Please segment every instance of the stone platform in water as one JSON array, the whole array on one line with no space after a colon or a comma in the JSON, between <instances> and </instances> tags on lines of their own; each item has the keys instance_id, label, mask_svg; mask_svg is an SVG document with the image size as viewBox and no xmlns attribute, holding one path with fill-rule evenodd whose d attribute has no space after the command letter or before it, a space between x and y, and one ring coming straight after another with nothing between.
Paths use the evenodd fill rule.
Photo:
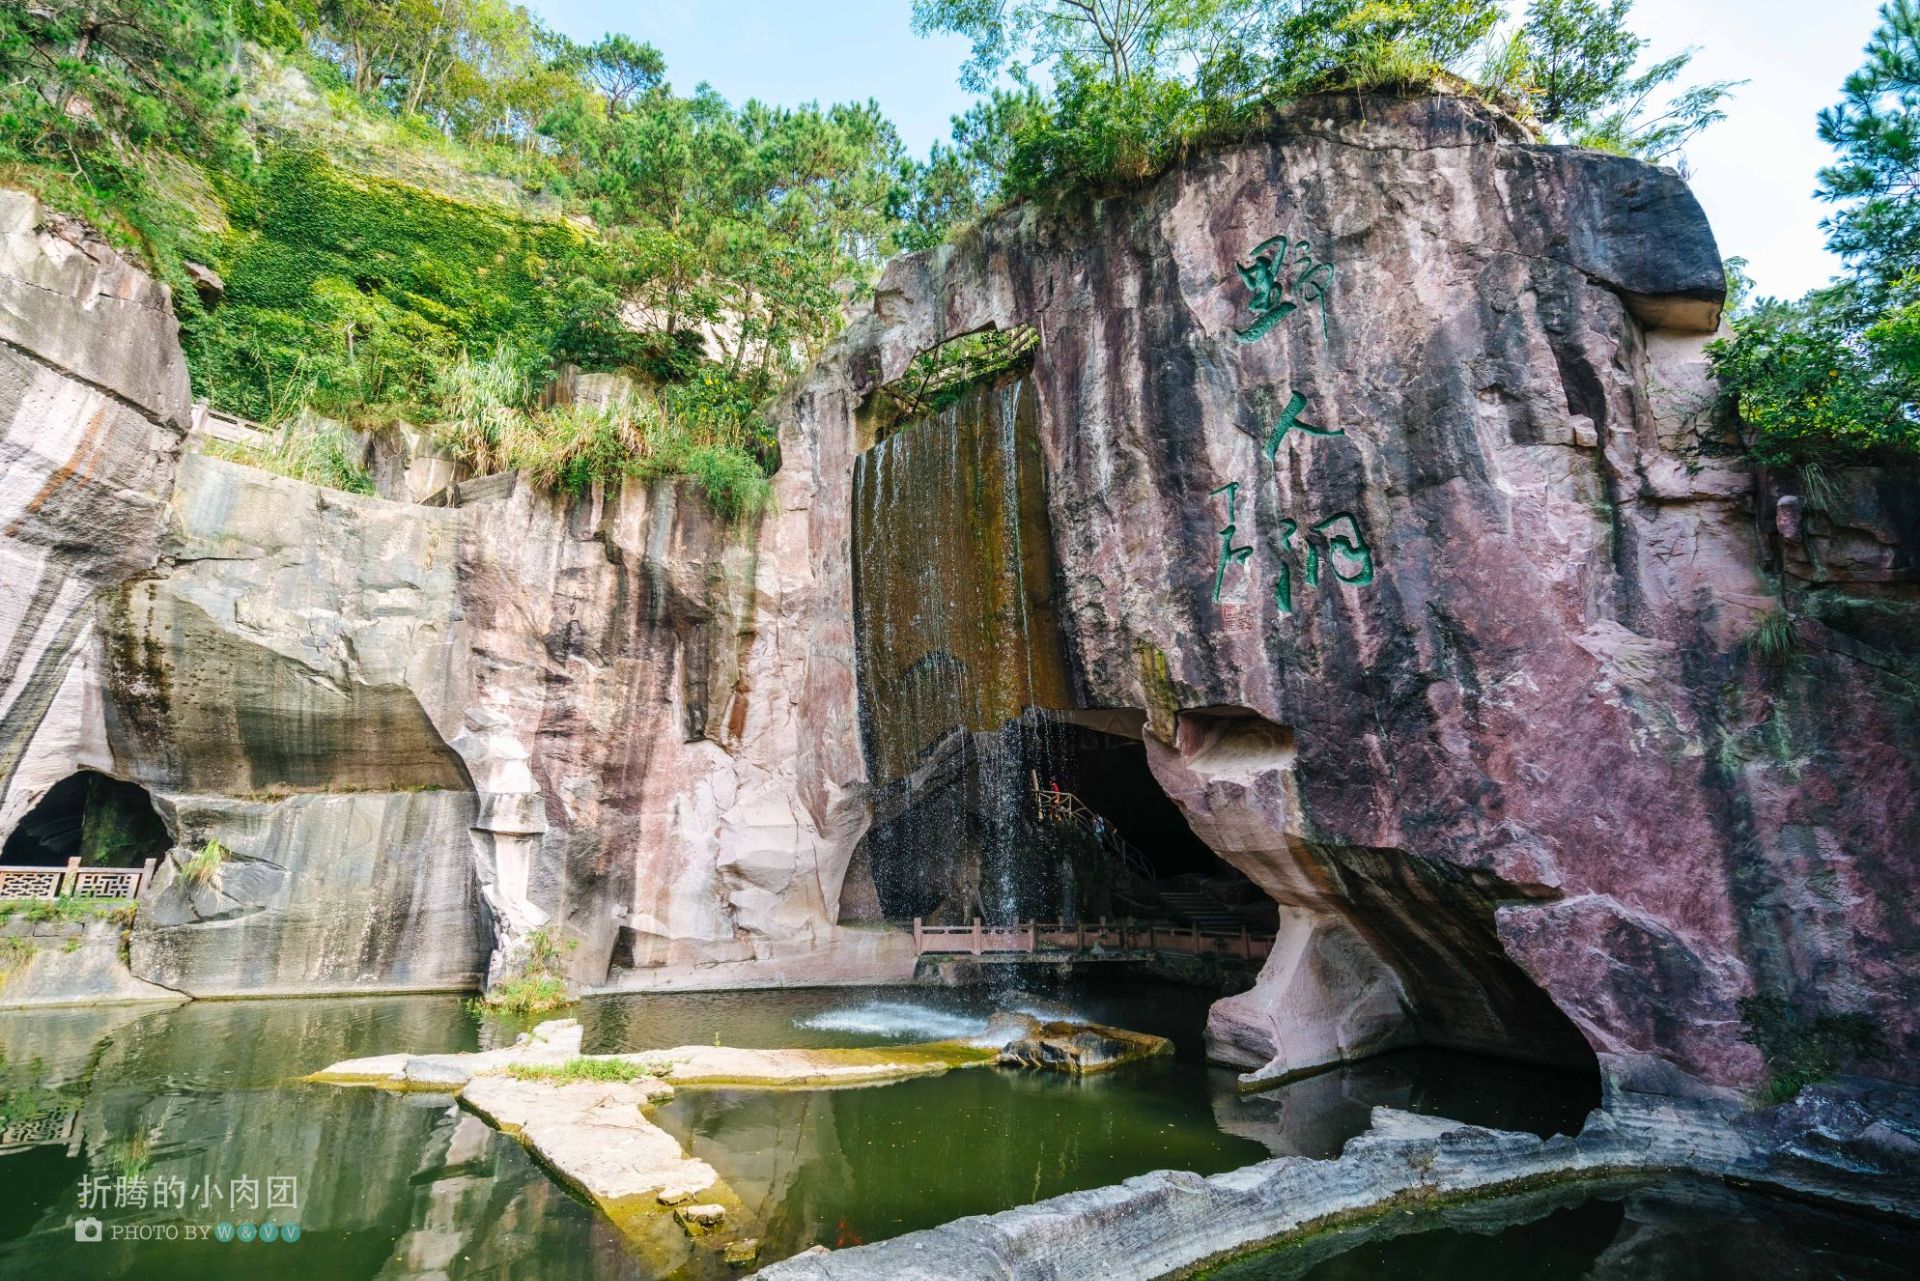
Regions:
<instances>
[{"instance_id":1,"label":"stone platform in water","mask_svg":"<svg viewBox=\"0 0 1920 1281\"><path fill-rule=\"evenodd\" d=\"M414 1055L405 1052L341 1061L305 1078L316 1083L455 1094L462 1106L525 1145L554 1176L596 1203L644 1258L666 1260L674 1250L675 1224L698 1245L746 1257L760 1227L713 1167L693 1157L646 1115L649 1107L672 1097L676 1087L811 1089L874 1085L998 1063L1087 1073L1171 1051L1165 1039L1108 1027L1039 1020L1025 1014L999 1014L978 1038L876 1048L774 1049L686 1046L636 1053L583 1055L581 1025L572 1019L544 1022L507 1048L469 1053Z\"/></svg>"}]
</instances>

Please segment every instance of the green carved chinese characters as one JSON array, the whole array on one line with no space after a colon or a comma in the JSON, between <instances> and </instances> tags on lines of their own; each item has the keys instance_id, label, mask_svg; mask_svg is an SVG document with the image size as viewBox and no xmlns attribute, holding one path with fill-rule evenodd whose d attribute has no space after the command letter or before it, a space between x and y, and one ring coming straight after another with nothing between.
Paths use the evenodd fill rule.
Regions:
<instances>
[{"instance_id":1,"label":"green carved chinese characters","mask_svg":"<svg viewBox=\"0 0 1920 1281\"><path fill-rule=\"evenodd\" d=\"M1235 263L1236 271L1252 295L1247 304L1252 317L1248 325L1234 332L1240 343L1254 343L1302 306L1318 307L1324 335L1328 333L1328 299L1334 280L1333 264L1317 260L1307 240L1293 241L1285 236L1275 236L1255 247L1249 264Z\"/></svg>"},{"instance_id":2,"label":"green carved chinese characters","mask_svg":"<svg viewBox=\"0 0 1920 1281\"><path fill-rule=\"evenodd\" d=\"M1376 568L1375 555L1354 512L1341 511L1303 526L1292 516L1277 516L1272 600L1279 615L1294 613L1296 586L1318 589L1326 570L1338 582L1359 588L1373 583ZM1330 296L1335 274L1333 264L1318 260L1308 242L1277 235L1256 246L1249 262L1235 264L1239 278L1249 291L1249 323L1233 332L1241 343L1255 343L1301 307L1318 308L1323 335L1328 333ZM1209 493L1227 500L1226 522L1218 531L1219 544L1212 584L1212 601L1221 602L1229 569L1247 563L1254 554L1253 539L1242 545L1238 505L1239 481L1231 481ZM1289 389L1287 403L1262 441L1262 452L1279 479L1278 459L1281 448L1294 432L1307 437L1345 436L1344 428L1320 426L1308 419L1307 397ZM1301 578L1295 579L1295 557L1304 554Z\"/></svg>"},{"instance_id":3,"label":"green carved chinese characters","mask_svg":"<svg viewBox=\"0 0 1920 1281\"><path fill-rule=\"evenodd\" d=\"M1328 547L1328 559L1335 577L1342 582L1357 585L1370 585L1374 576L1374 561L1372 552L1361 531L1357 519L1350 513L1342 512L1311 525L1313 532L1323 535ZM1308 545L1306 578L1309 585L1318 586L1321 564L1317 546L1310 540ZM1343 573L1343 566L1352 570Z\"/></svg>"},{"instance_id":4,"label":"green carved chinese characters","mask_svg":"<svg viewBox=\"0 0 1920 1281\"><path fill-rule=\"evenodd\" d=\"M1278 613L1291 616L1295 608L1295 554L1305 552L1301 580L1306 588L1319 588L1326 570L1338 582L1358 587L1373 583L1376 557L1354 512L1344 510L1309 524L1303 536L1301 522L1289 516L1278 517L1274 542L1278 553L1274 567L1273 598ZM1238 505L1240 482L1232 481L1210 492L1210 496L1227 498L1226 522L1218 531L1219 545L1212 585L1212 601L1221 602L1229 568L1246 563L1255 553L1252 543L1238 544L1241 533ZM1263 451L1268 462L1276 465L1280 448L1293 431L1315 437L1345 436L1343 428L1323 428L1306 420L1307 401L1300 393L1290 393L1289 401L1264 440Z\"/></svg>"},{"instance_id":5,"label":"green carved chinese characters","mask_svg":"<svg viewBox=\"0 0 1920 1281\"><path fill-rule=\"evenodd\" d=\"M1338 428L1324 429L1305 422L1299 417L1307 403L1305 397L1296 392L1291 395L1290 401L1267 438L1265 445L1265 455L1270 462L1275 460L1280 446L1290 431L1298 430L1306 434L1323 437L1345 435L1344 430Z\"/></svg>"},{"instance_id":6,"label":"green carved chinese characters","mask_svg":"<svg viewBox=\"0 0 1920 1281\"><path fill-rule=\"evenodd\" d=\"M1227 500L1227 522L1219 531L1220 548L1212 590L1212 599L1216 604L1221 600L1226 572L1230 565L1242 563L1252 556L1252 545L1235 546L1238 482L1231 482L1211 492L1210 497L1225 495Z\"/></svg>"}]
</instances>

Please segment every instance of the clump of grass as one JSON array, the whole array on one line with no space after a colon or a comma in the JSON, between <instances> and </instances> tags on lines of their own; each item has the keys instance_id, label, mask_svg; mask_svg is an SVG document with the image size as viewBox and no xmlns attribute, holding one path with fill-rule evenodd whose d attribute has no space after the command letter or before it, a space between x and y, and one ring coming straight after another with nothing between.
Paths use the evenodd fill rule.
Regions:
<instances>
[{"instance_id":1,"label":"clump of grass","mask_svg":"<svg viewBox=\"0 0 1920 1281\"><path fill-rule=\"evenodd\" d=\"M1797 650L1799 639L1794 618L1784 610L1776 610L1765 617L1750 636L1749 643L1753 653L1770 666L1777 667L1784 666Z\"/></svg>"},{"instance_id":2,"label":"clump of grass","mask_svg":"<svg viewBox=\"0 0 1920 1281\"><path fill-rule=\"evenodd\" d=\"M1813 507L1821 512L1831 514L1840 506L1841 485L1826 464L1812 460L1801 467L1800 476L1807 501Z\"/></svg>"},{"instance_id":3,"label":"clump of grass","mask_svg":"<svg viewBox=\"0 0 1920 1281\"><path fill-rule=\"evenodd\" d=\"M318 486L363 495L375 493L370 473L361 461L363 451L359 442L339 423L311 414L301 414L278 428L264 445L256 446L224 441L211 441L204 450L208 455L242 463Z\"/></svg>"},{"instance_id":4,"label":"clump of grass","mask_svg":"<svg viewBox=\"0 0 1920 1281\"><path fill-rule=\"evenodd\" d=\"M469 1003L469 1009L476 1014L528 1015L557 1009L571 1003L574 997L564 975L563 956L578 947L577 940L569 940L563 945L552 938L543 927L529 932L513 961L517 973L494 986L479 1000Z\"/></svg>"},{"instance_id":5,"label":"clump of grass","mask_svg":"<svg viewBox=\"0 0 1920 1281\"><path fill-rule=\"evenodd\" d=\"M210 838L199 851L182 866L181 878L189 885L198 888L208 884L228 857L229 851L216 840Z\"/></svg>"},{"instance_id":6,"label":"clump of grass","mask_svg":"<svg viewBox=\"0 0 1920 1281\"><path fill-rule=\"evenodd\" d=\"M559 1065L513 1065L507 1073L516 1080L561 1083L583 1081L625 1082L664 1075L670 1064L639 1062L623 1059L577 1056Z\"/></svg>"},{"instance_id":7,"label":"clump of grass","mask_svg":"<svg viewBox=\"0 0 1920 1281\"><path fill-rule=\"evenodd\" d=\"M479 360L465 355L445 372L439 388L440 403L448 416L435 432L479 474L516 470L538 487L581 494L594 482L643 481L676 474L691 478L717 513L732 521L759 513L771 495L770 481L750 451L747 419L730 409L712 407L695 395L632 393L603 406L580 403L529 409L530 385L518 353L504 345Z\"/></svg>"}]
</instances>

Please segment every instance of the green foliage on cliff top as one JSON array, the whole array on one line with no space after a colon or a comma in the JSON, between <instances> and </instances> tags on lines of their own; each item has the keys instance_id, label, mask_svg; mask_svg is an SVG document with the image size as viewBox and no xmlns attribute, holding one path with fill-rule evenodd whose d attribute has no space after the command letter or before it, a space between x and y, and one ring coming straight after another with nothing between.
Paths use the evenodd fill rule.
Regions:
<instances>
[{"instance_id":1,"label":"green foliage on cliff top","mask_svg":"<svg viewBox=\"0 0 1920 1281\"><path fill-rule=\"evenodd\" d=\"M1862 68L1845 81L1843 101L1820 115L1820 136L1839 152L1839 162L1822 172L1817 194L1838 207L1826 224L1829 246L1848 263L1847 275L1793 303L1765 298L1733 318L1734 340L1711 347L1726 406L1750 429L1752 454L1762 462L1779 465L1912 460L1920 456L1920 234L1920 2L1896 0L1883 7Z\"/></svg>"},{"instance_id":2,"label":"green foliage on cliff top","mask_svg":"<svg viewBox=\"0 0 1920 1281\"><path fill-rule=\"evenodd\" d=\"M618 297L602 283L613 273L604 248L577 228L442 197L399 182L342 172L316 153L282 152L265 166L258 184L233 203L234 225L213 265L225 277L226 297L218 307L189 314L185 343L197 382L223 409L271 422L298 403L338 417L389 411L400 416L432 416L435 379L469 346L488 347L502 340L592 368L617 363L633 349L634 337L617 323Z\"/></svg>"},{"instance_id":3,"label":"green foliage on cliff top","mask_svg":"<svg viewBox=\"0 0 1920 1281\"><path fill-rule=\"evenodd\" d=\"M1479 93L1557 139L1654 159L1673 156L1696 132L1720 118L1729 82L1679 88L1691 51L1641 66L1646 43L1627 27L1631 0L1535 0L1513 11L1501 0L1032 0L986 6L967 0L913 0L916 31L961 34L973 45L961 82L987 96L954 124L953 143L936 147L913 189L911 215L919 222L974 217L995 199L1111 189L1157 174L1187 146L1244 135L1278 105L1304 94L1334 90L1401 90ZM1038 88L1034 72L1043 71L1051 91Z\"/></svg>"},{"instance_id":4,"label":"green foliage on cliff top","mask_svg":"<svg viewBox=\"0 0 1920 1281\"><path fill-rule=\"evenodd\" d=\"M277 425L310 408L354 427L443 420L439 376L465 354L513 347L536 388L561 366L628 370L645 382L703 389L639 457L612 460L607 450L632 434L565 430L538 450L560 482L684 468L732 511L752 507L770 449L757 406L839 327L843 280L859 281L901 243L893 186L910 167L890 125L873 105L735 108L705 89L683 99L668 88L659 52L622 35L579 46L504 0L442 5L121 0L53 0L0 10L0 180L23 183L148 260L173 285L196 391L227 412ZM353 458L295 456L314 441L283 440L263 462L289 474L360 489ZM188 260L215 268L226 286L197 295Z\"/></svg>"}]
</instances>

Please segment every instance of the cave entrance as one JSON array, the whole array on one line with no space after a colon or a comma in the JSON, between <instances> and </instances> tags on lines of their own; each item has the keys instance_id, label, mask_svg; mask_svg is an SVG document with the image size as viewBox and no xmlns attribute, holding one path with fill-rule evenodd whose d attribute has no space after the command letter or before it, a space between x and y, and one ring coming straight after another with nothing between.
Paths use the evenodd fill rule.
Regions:
<instances>
[{"instance_id":1,"label":"cave entrance","mask_svg":"<svg viewBox=\"0 0 1920 1281\"><path fill-rule=\"evenodd\" d=\"M1046 762L1053 773L1032 772L1028 778L1036 821L1051 843L1071 849L1070 866L1087 871L1070 888L1069 920L1129 920L1215 931L1273 932L1277 918L1276 905L1250 879L1222 859L1198 837L1149 769L1144 741L1135 736L1075 724L1067 748Z\"/></svg>"},{"instance_id":2,"label":"cave entrance","mask_svg":"<svg viewBox=\"0 0 1920 1281\"><path fill-rule=\"evenodd\" d=\"M147 858L158 859L171 847L172 837L145 787L84 769L58 781L20 821L0 849L0 866L63 866L78 857L84 867L141 867Z\"/></svg>"},{"instance_id":3,"label":"cave entrance","mask_svg":"<svg viewBox=\"0 0 1920 1281\"><path fill-rule=\"evenodd\" d=\"M852 919L925 920L932 924L964 924L977 917L988 923L1121 921L1214 931L1271 933L1278 917L1275 902L1201 841L1149 770L1144 742L1132 734L1086 725L1084 719L1119 725L1137 716L1031 710L994 732L950 734L905 778L876 792L875 822L856 857Z\"/></svg>"}]
</instances>

